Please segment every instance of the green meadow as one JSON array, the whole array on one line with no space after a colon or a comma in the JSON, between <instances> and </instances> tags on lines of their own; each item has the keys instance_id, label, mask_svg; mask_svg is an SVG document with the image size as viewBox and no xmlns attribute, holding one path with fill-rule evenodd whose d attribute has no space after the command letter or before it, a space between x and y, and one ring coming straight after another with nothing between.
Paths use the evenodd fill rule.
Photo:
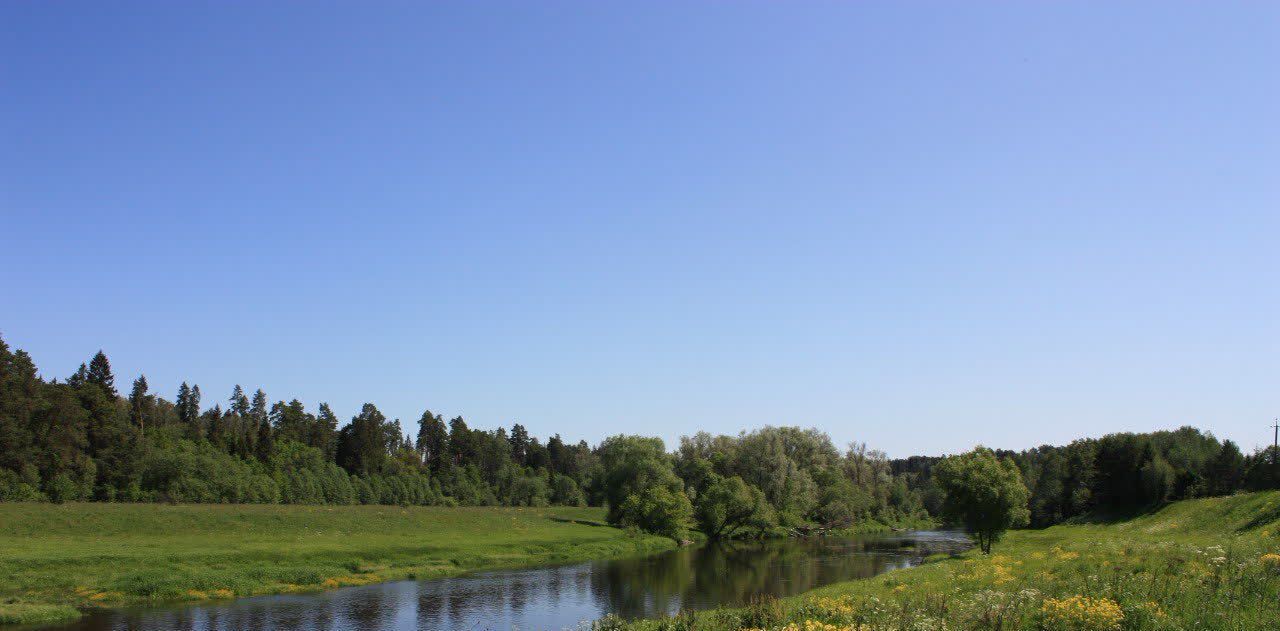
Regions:
<instances>
[{"instance_id":1,"label":"green meadow","mask_svg":"<svg viewBox=\"0 0 1280 631\"><path fill-rule=\"evenodd\" d=\"M470 570L639 554L671 547L670 539L632 535L600 524L600 508L506 508L258 506L250 505L0 504L0 623L43 621L76 616L78 608L221 598L322 589L404 578L444 576ZM1108 523L1072 523L1039 530L1012 531L988 556L972 551L873 578L828 586L798 597L651 621L598 621L597 629L660 630L878 631L989 629L1030 629L1052 631L1123 631L1191 629L1274 630L1280 610L1280 491L1176 502L1152 513Z\"/></svg>"},{"instance_id":2,"label":"green meadow","mask_svg":"<svg viewBox=\"0 0 1280 631\"><path fill-rule=\"evenodd\" d=\"M671 539L629 533L603 525L603 509L562 507L532 508L128 504L86 503L66 504L0 503L0 623L37 622L76 616L78 608L228 598L260 594L305 591L399 579L438 577L472 570L634 555L673 547Z\"/></svg>"},{"instance_id":3,"label":"green meadow","mask_svg":"<svg viewBox=\"0 0 1280 631\"><path fill-rule=\"evenodd\" d=\"M1176 502L1153 513L1110 523L1077 523L1036 530L1013 531L986 556L974 550L954 557L940 557L915 568L894 571L875 578L832 585L789 600L761 600L749 607L717 610L656 621L605 620L596 624L598 631L625 629L633 631L680 630L856 631L1039 630L1049 631L1268 630L1280 629L1280 491Z\"/></svg>"}]
</instances>

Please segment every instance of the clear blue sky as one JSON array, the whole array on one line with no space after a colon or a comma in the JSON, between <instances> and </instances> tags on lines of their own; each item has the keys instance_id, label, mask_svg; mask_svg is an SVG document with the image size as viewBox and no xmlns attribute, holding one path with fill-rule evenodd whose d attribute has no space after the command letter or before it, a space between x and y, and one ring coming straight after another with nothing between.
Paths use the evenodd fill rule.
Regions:
<instances>
[{"instance_id":1,"label":"clear blue sky","mask_svg":"<svg viewBox=\"0 0 1280 631\"><path fill-rule=\"evenodd\" d=\"M345 420L367 400L412 428L424 407L488 428L522 421L533 433L594 441L621 431L674 438L699 429L731 433L765 424L816 425L840 443L861 439L896 456L962 450L976 443L1018 448L1110 432L1197 425L1249 448L1268 440L1280 395L1280 4L1166 1L1147 3L355 3L195 3L7 2L0 5L0 335L33 355L46 376L64 377L102 347L124 383L141 372L170 399L182 379L202 385L206 404L225 400L236 382L309 405L328 400Z\"/></svg>"}]
</instances>

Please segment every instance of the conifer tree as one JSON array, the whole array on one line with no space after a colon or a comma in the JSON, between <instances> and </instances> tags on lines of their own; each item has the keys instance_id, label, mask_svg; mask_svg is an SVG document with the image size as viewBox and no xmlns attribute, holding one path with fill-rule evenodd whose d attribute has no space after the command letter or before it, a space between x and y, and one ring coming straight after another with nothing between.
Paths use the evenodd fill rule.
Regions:
<instances>
[{"instance_id":1,"label":"conifer tree","mask_svg":"<svg viewBox=\"0 0 1280 631\"><path fill-rule=\"evenodd\" d=\"M148 385L144 375L140 375L133 383L132 390L129 398L130 408L130 419L133 424L139 428L140 434L145 436L145 417L149 410L150 406L149 401L151 398L148 394Z\"/></svg>"},{"instance_id":2,"label":"conifer tree","mask_svg":"<svg viewBox=\"0 0 1280 631\"><path fill-rule=\"evenodd\" d=\"M512 426L509 439L511 446L511 457L517 463L523 466L526 461L527 450L529 445L529 436L527 430L523 425L517 423Z\"/></svg>"},{"instance_id":3,"label":"conifer tree","mask_svg":"<svg viewBox=\"0 0 1280 631\"><path fill-rule=\"evenodd\" d=\"M453 465L462 466L472 462L474 453L474 442L469 428L462 416L456 416L449 423L449 434L448 445Z\"/></svg>"},{"instance_id":4,"label":"conifer tree","mask_svg":"<svg viewBox=\"0 0 1280 631\"><path fill-rule=\"evenodd\" d=\"M419 421L419 429L415 446L423 461L433 473L438 473L443 470L447 461L446 453L448 438L448 432L441 415L431 413L430 410L425 410Z\"/></svg>"},{"instance_id":5,"label":"conifer tree","mask_svg":"<svg viewBox=\"0 0 1280 631\"><path fill-rule=\"evenodd\" d=\"M119 395L114 386L114 377L111 370L109 361L102 350L99 350L90 361L87 373L87 381L101 387L113 398Z\"/></svg>"},{"instance_id":6,"label":"conifer tree","mask_svg":"<svg viewBox=\"0 0 1280 631\"><path fill-rule=\"evenodd\" d=\"M225 430L226 420L225 415L219 404L215 404L213 407L201 415L202 423L207 429L207 434L209 441L219 448L225 449L227 445L226 428Z\"/></svg>"},{"instance_id":7,"label":"conifer tree","mask_svg":"<svg viewBox=\"0 0 1280 631\"><path fill-rule=\"evenodd\" d=\"M68 378L66 383L74 388L79 388L88 382L88 370L85 363L81 363L77 371Z\"/></svg>"},{"instance_id":8,"label":"conifer tree","mask_svg":"<svg viewBox=\"0 0 1280 631\"><path fill-rule=\"evenodd\" d=\"M336 449L338 419L327 403L320 403L317 420L309 434L308 444L324 452L328 460L334 460Z\"/></svg>"},{"instance_id":9,"label":"conifer tree","mask_svg":"<svg viewBox=\"0 0 1280 631\"><path fill-rule=\"evenodd\" d=\"M245 418L249 416L250 408L250 403L241 386L237 383L234 387L233 392L229 400L229 413Z\"/></svg>"},{"instance_id":10,"label":"conifer tree","mask_svg":"<svg viewBox=\"0 0 1280 631\"><path fill-rule=\"evenodd\" d=\"M388 446L391 442L388 436L390 424L386 422L385 416L371 403L366 403L359 414L339 433L337 453L338 464L352 473L359 475L369 475L381 472L386 461Z\"/></svg>"},{"instance_id":11,"label":"conifer tree","mask_svg":"<svg viewBox=\"0 0 1280 631\"><path fill-rule=\"evenodd\" d=\"M268 462L274 449L274 442L273 438L272 427L269 422L264 421L258 424L258 434L255 447L257 458L263 462Z\"/></svg>"},{"instance_id":12,"label":"conifer tree","mask_svg":"<svg viewBox=\"0 0 1280 631\"><path fill-rule=\"evenodd\" d=\"M267 422L268 418L267 398L263 390L259 388L255 392L252 401L250 412L250 416L259 424Z\"/></svg>"},{"instance_id":13,"label":"conifer tree","mask_svg":"<svg viewBox=\"0 0 1280 631\"><path fill-rule=\"evenodd\" d=\"M179 387L175 402L175 411L181 423L187 426L191 426L194 420L190 413L190 403L191 389L184 380Z\"/></svg>"},{"instance_id":14,"label":"conifer tree","mask_svg":"<svg viewBox=\"0 0 1280 631\"><path fill-rule=\"evenodd\" d=\"M200 417L200 410L201 392L198 385L193 385L187 403L187 413L193 422Z\"/></svg>"}]
</instances>

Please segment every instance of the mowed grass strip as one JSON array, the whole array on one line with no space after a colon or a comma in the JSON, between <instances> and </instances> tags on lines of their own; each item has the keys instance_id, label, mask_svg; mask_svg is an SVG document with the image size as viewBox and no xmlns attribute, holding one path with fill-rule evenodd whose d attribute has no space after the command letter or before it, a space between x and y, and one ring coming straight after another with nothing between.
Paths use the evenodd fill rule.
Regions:
<instances>
[{"instance_id":1,"label":"mowed grass strip","mask_svg":"<svg viewBox=\"0 0 1280 631\"><path fill-rule=\"evenodd\" d=\"M670 539L631 535L604 525L602 509L562 507L537 508L338 506L75 504L0 504L0 621L7 623L73 615L76 608L211 599L313 590L407 578L431 578L472 570L634 555L672 547Z\"/></svg>"}]
</instances>

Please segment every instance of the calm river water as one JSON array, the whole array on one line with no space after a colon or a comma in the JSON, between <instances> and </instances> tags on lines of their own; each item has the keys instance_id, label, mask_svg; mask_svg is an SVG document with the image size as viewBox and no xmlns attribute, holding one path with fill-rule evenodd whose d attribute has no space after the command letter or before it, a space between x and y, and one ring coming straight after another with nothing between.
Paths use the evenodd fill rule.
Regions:
<instances>
[{"instance_id":1,"label":"calm river water","mask_svg":"<svg viewBox=\"0 0 1280 631\"><path fill-rule=\"evenodd\" d=\"M744 603L758 595L788 596L834 582L867 577L918 563L929 554L962 550L970 545L961 534L945 532L915 532L894 535L713 544L636 558L527 569L482 572L446 579L392 582L302 595L264 596L233 601L168 608L95 612L72 624L45 628L63 631L137 630L142 631L283 631L394 630L561 630L613 613L626 617L655 617L680 611Z\"/></svg>"}]
</instances>

